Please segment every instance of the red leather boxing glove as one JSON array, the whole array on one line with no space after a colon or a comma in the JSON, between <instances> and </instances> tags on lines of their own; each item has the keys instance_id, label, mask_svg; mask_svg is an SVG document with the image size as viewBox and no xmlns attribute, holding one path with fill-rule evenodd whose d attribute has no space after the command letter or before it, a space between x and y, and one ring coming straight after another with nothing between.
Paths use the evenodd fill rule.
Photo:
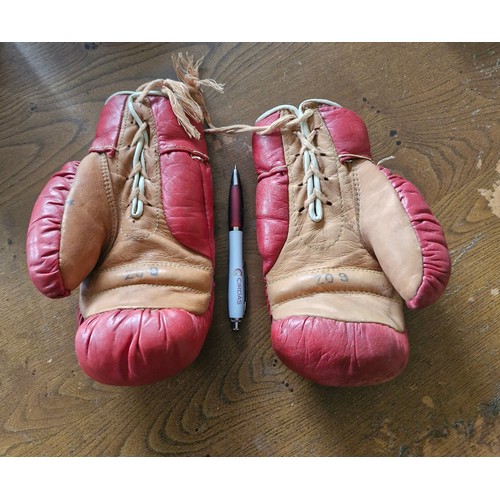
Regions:
<instances>
[{"instance_id":1,"label":"red leather boxing glove","mask_svg":"<svg viewBox=\"0 0 500 500\"><path fill-rule=\"evenodd\" d=\"M50 298L64 297L80 285L80 322L75 341L77 357L82 368L90 377L102 383L117 385L140 385L155 382L176 374L192 363L200 352L211 322L213 306L213 277L214 255L212 178L203 132L201 108L193 101L188 109L182 109L193 92L183 84L166 80L156 81L133 92L120 93L111 97L103 108L89 153L81 162L68 163L50 179L34 206L27 237L27 255L29 274L36 287ZM172 102L172 85L177 95L184 92L184 102Z\"/></svg>"},{"instance_id":2,"label":"red leather boxing glove","mask_svg":"<svg viewBox=\"0 0 500 500\"><path fill-rule=\"evenodd\" d=\"M280 106L264 114L255 124L262 129L253 135L253 155L258 178L256 201L258 247L262 257L269 307L272 318L271 334L273 347L279 357L289 368L319 384L334 386L357 386L381 383L399 374L407 364L409 351L401 298L411 308L423 307L436 301L447 286L450 272L450 259L443 231L416 187L406 180L373 163L366 126L357 114L330 101L309 100L296 107Z\"/></svg>"}]
</instances>

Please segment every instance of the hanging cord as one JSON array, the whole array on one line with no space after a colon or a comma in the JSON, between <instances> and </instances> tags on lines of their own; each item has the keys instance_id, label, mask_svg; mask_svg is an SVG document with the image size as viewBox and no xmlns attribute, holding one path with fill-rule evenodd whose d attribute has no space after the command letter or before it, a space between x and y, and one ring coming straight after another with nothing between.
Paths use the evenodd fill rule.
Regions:
<instances>
[{"instance_id":1,"label":"hanging cord","mask_svg":"<svg viewBox=\"0 0 500 500\"><path fill-rule=\"evenodd\" d=\"M263 126L254 126L242 124L237 124L221 127L212 127L205 129L205 134L233 134L250 132L259 135L268 135L273 133L278 130L287 130L292 131L297 129L303 121L307 120L314 114L314 110L309 109L300 117L292 114L284 115L273 122L269 125ZM289 109L293 107L284 104L283 106L279 106L270 111L276 111L280 109Z\"/></svg>"},{"instance_id":2,"label":"hanging cord","mask_svg":"<svg viewBox=\"0 0 500 500\"><path fill-rule=\"evenodd\" d=\"M188 55L178 54L177 59L173 58L174 68L180 81L168 79L163 80L159 79L140 86L136 91L140 93L136 101L142 103L145 97L153 91L159 91L169 99L173 111L177 118L179 123L190 137L199 139L201 136L200 132L191 124L189 117L198 123L206 122L209 128L214 128L209 115L204 99L202 87L210 88L220 93L223 93L223 86L212 79L199 79L199 68L203 60L202 57L195 62L193 57Z\"/></svg>"},{"instance_id":3,"label":"hanging cord","mask_svg":"<svg viewBox=\"0 0 500 500\"><path fill-rule=\"evenodd\" d=\"M144 209L144 204L148 203L145 193L146 165L144 153L145 146L149 144L148 124L139 115L134 106L134 102L140 106L148 95L168 96L173 111L179 123L191 138L199 139L201 135L197 128L192 124L190 119L198 123L206 122L209 127L213 128L205 103L202 91L202 87L210 88L222 93L224 87L211 79L199 79L199 68L203 60L201 58L195 62L192 56L178 54L177 60L173 57L174 68L180 81L168 79L158 79L142 85L135 91L125 91L117 92L108 98L108 102L115 95L128 95L127 102L127 107L138 128L131 144L135 149L132 164L131 178L133 178L130 200L131 208L130 213L132 218L137 219L142 216Z\"/></svg>"}]
</instances>

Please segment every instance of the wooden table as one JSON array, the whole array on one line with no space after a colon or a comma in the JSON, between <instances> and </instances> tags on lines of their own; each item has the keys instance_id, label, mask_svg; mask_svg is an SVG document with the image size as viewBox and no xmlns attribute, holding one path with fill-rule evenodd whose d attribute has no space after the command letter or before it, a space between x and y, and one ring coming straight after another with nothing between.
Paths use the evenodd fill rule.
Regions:
<instances>
[{"instance_id":1,"label":"wooden table","mask_svg":"<svg viewBox=\"0 0 500 500\"><path fill-rule=\"evenodd\" d=\"M499 44L473 43L406 44L386 43L275 44L259 43L131 44L63 43L55 44L0 44L0 251L0 310L0 455L11 456L500 456L500 286L499 277L500 209ZM202 76L226 85L223 96L209 90L205 94L213 122L219 126L237 123L252 124L259 114L281 103L297 104L307 98L329 98L359 113L368 125L374 157L396 156L384 164L417 185L444 227L454 266L447 292L438 303L421 311L405 311L411 346L411 361L400 377L379 386L352 389L322 387L302 379L276 359L270 344L270 325L255 232L255 179L249 134L208 138L214 181L216 228L216 305L212 327L198 360L181 374L157 384L134 388L104 386L89 379L78 367L73 344L78 293L57 302L39 295L27 277L25 244L26 230L33 204L48 178L68 160L83 158L92 139L101 106L107 97L118 90L132 90L153 78L175 78L171 57L180 51L203 57ZM245 255L249 271L249 304L241 333L232 333L226 313L227 197L230 174L235 163L241 172L246 203Z\"/></svg>"}]
</instances>

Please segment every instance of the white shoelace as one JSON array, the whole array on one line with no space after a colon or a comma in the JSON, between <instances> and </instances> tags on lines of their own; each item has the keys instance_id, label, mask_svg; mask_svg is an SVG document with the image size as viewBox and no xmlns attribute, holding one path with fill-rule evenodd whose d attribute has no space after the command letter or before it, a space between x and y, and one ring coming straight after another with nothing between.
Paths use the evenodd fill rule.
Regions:
<instances>
[{"instance_id":1,"label":"white shoelace","mask_svg":"<svg viewBox=\"0 0 500 500\"><path fill-rule=\"evenodd\" d=\"M270 109L256 120L256 123L268 116L278 111L285 109L291 111L297 118L297 120L291 120L279 127L288 129L293 122L293 126L300 125L300 131L293 131L301 143L300 153L303 158L304 177L303 182L307 187L307 197L304 205L308 207L308 212L310 219L314 222L320 222L323 218L323 204L328 201L322 192L320 179L322 175L321 174L318 158L320 153L315 143L315 138L317 134L317 130L310 130L308 120L314 112L312 108L307 108L307 104L312 103L326 104L331 106L342 107L338 104L329 100L319 99L309 99L304 101L297 107L290 105L283 105ZM265 130L259 133L270 133Z\"/></svg>"}]
</instances>

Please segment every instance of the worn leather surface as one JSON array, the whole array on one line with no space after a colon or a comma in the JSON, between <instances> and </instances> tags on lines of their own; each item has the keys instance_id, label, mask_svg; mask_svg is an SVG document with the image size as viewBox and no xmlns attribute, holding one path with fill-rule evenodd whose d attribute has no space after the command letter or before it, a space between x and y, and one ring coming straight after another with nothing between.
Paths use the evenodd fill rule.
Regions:
<instances>
[{"instance_id":1,"label":"worn leather surface","mask_svg":"<svg viewBox=\"0 0 500 500\"><path fill-rule=\"evenodd\" d=\"M266 136L254 134L253 151L258 180L256 203L258 248L262 256L269 307L273 319L271 330L273 346L282 361L292 369L318 383L328 385L368 385L383 382L396 376L407 365L409 350L404 321L402 297L410 307L420 307L436 301L447 286L450 270L450 261L444 234L423 197L412 184L372 162L367 130L360 117L348 109L320 104L309 121L310 130L317 130L314 144L321 171L321 189L325 199L323 220L314 223L308 216L301 144L294 130L281 130ZM290 110L282 110L267 117L256 125L268 125Z\"/></svg>"},{"instance_id":2,"label":"worn leather surface","mask_svg":"<svg viewBox=\"0 0 500 500\"><path fill-rule=\"evenodd\" d=\"M36 287L49 297L64 297L80 285L80 323L75 342L79 363L88 375L100 382L118 385L137 385L154 382L177 373L193 362L202 347L211 321L213 306L213 273L214 259L212 178L203 133L200 139L191 139L179 124L166 97L149 95L142 104L134 103L135 111L147 125L149 141L145 148L145 189L144 212L140 218L131 218L130 211L133 178L131 174L134 149L132 141L138 127L125 103L127 95L115 95L104 106L89 153L82 161L69 163L49 181L34 207L28 230L27 257L30 276ZM193 123L201 133L202 124Z\"/></svg>"},{"instance_id":3,"label":"worn leather surface","mask_svg":"<svg viewBox=\"0 0 500 500\"><path fill-rule=\"evenodd\" d=\"M68 193L72 185L79 162L68 163L52 176L40 194L34 206L28 230L27 241L27 250L28 272L31 279L35 286L45 295L52 298L64 297L70 295L71 291L66 288L60 273L59 254L61 224Z\"/></svg>"}]
</instances>

